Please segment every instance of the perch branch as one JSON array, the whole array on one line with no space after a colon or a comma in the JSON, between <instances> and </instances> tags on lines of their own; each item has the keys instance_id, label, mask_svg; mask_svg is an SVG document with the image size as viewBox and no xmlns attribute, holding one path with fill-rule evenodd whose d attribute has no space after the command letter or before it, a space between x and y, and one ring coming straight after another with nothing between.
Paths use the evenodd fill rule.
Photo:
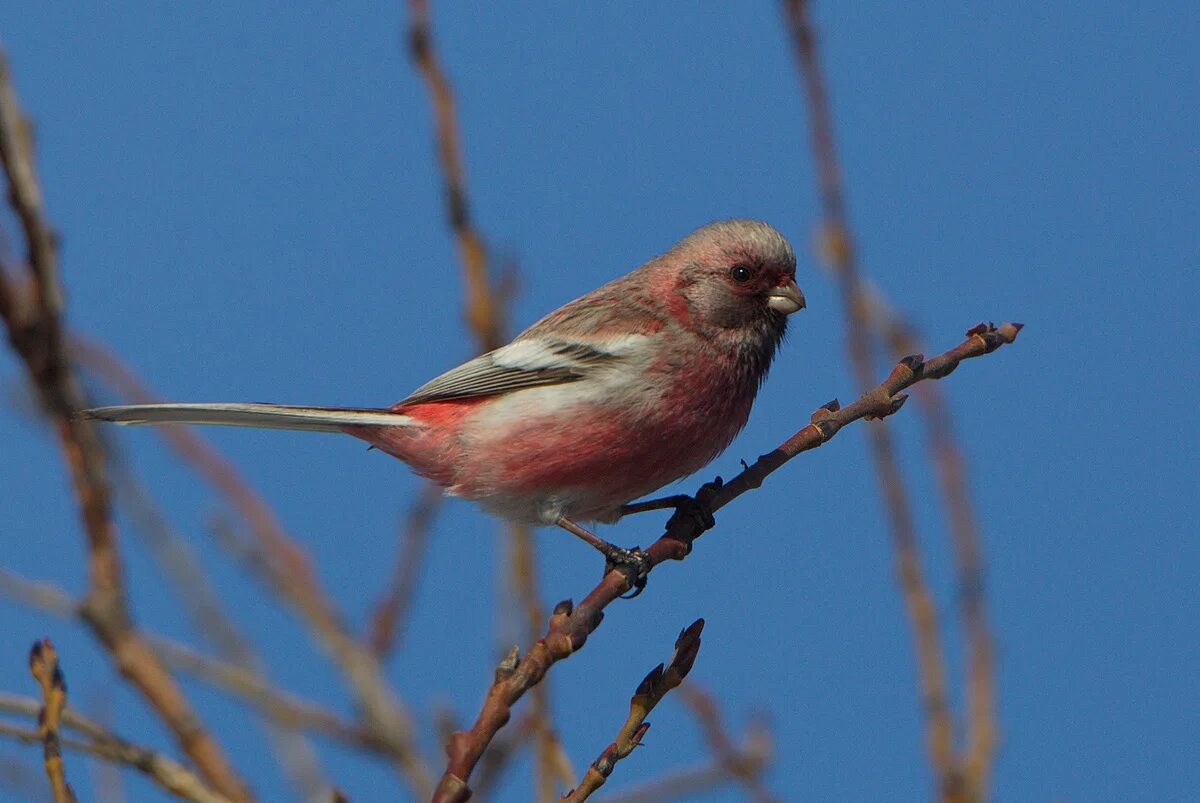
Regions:
<instances>
[{"instance_id":1,"label":"perch branch","mask_svg":"<svg viewBox=\"0 0 1200 803\"><path fill-rule=\"evenodd\" d=\"M633 587L633 578L622 570L612 570L577 606L567 599L555 607L546 632L522 658L515 648L500 664L477 719L470 730L455 733L447 746L448 763L433 798L436 803L461 803L471 797L468 778L494 736L510 720L512 705L541 680L554 664L582 648L590 634L600 625L604 608ZM900 361L885 381L845 408L832 401L812 414L811 422L772 451L762 456L727 483L707 483L697 495L697 500L715 512L750 490L760 487L767 477L797 455L827 443L845 426L863 418L880 419L897 412L906 400L900 392L923 380L944 378L964 361L990 353L1015 340L1021 325L1008 323L997 327L983 323L969 330L965 342L926 362L917 354ZM672 516L665 533L645 551L652 569L667 560L683 560L703 530L700 522L693 516Z\"/></svg>"},{"instance_id":2,"label":"perch branch","mask_svg":"<svg viewBox=\"0 0 1200 803\"><path fill-rule=\"evenodd\" d=\"M700 619L681 632L675 644L675 652L669 664L660 664L647 675L639 685L630 701L630 711L616 738L590 766L580 784L561 799L569 803L581 803L586 800L605 783L619 762L630 755L641 743L650 726L646 718L667 693L679 686L692 668L700 647L704 620Z\"/></svg>"}]
</instances>

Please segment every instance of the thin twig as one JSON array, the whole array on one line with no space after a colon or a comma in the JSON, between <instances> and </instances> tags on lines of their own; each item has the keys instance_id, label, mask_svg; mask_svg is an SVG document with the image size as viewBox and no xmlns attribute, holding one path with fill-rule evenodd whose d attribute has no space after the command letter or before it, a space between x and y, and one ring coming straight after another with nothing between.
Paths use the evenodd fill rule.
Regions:
<instances>
[{"instance_id":1,"label":"thin twig","mask_svg":"<svg viewBox=\"0 0 1200 803\"><path fill-rule=\"evenodd\" d=\"M372 650L381 660L387 658L398 646L411 609L428 544L431 527L443 499L442 490L434 484L427 483L407 514L401 536L401 544L388 590L374 608L368 638Z\"/></svg>"},{"instance_id":2,"label":"thin twig","mask_svg":"<svg viewBox=\"0 0 1200 803\"><path fill-rule=\"evenodd\" d=\"M59 664L57 652L48 638L34 643L29 655L29 667L41 690L43 703L38 713L39 733L43 746L43 760L55 803L75 803L76 796L66 778L61 748L60 725L67 698L67 686Z\"/></svg>"},{"instance_id":3,"label":"thin twig","mask_svg":"<svg viewBox=\"0 0 1200 803\"><path fill-rule=\"evenodd\" d=\"M729 735L722 722L713 694L690 682L679 691L683 700L693 712L700 725L710 749L718 765L723 768L730 778L744 786L752 799L761 803L774 803L778 800L765 787L762 776L767 768L771 755L770 737L765 728L760 728L750 734L747 749L740 748Z\"/></svg>"},{"instance_id":4,"label":"thin twig","mask_svg":"<svg viewBox=\"0 0 1200 803\"><path fill-rule=\"evenodd\" d=\"M22 298L8 274L0 271L0 309L13 350L20 357L55 428L71 477L88 543L89 590L83 605L83 615L91 630L110 653L119 672L142 694L201 772L225 795L239 800L250 797L246 787L214 739L203 726L181 689L141 639L128 608L116 530L111 514L111 495L102 452L92 428L73 415L87 405L65 354L61 316L62 298L54 237L46 215L34 165L31 126L20 107L9 78L6 61L0 55L0 157L8 182L10 203L20 219L25 236L31 281L28 299Z\"/></svg>"},{"instance_id":5,"label":"thin twig","mask_svg":"<svg viewBox=\"0 0 1200 803\"><path fill-rule=\"evenodd\" d=\"M985 610L984 573L981 538L969 490L969 473L966 459L955 438L952 410L938 384L919 385L914 394L924 422L926 437L947 513L948 527L955 554L960 600L967 645L966 754L963 760L964 796L971 800L984 800L988 788L996 739L995 704L994 645ZM875 331L895 356L921 351L921 340L914 328L891 309L878 293L871 293L870 318Z\"/></svg>"},{"instance_id":6,"label":"thin twig","mask_svg":"<svg viewBox=\"0 0 1200 803\"><path fill-rule=\"evenodd\" d=\"M885 425L869 429L869 440L892 537L898 578L914 635L922 698L928 717L927 745L944 796L958 787L954 745L953 722L948 701L946 661L938 627L936 605L924 580L914 519L891 433ZM829 104L806 0L789 0L785 4L785 15L790 29L807 101L813 154L819 174L819 192L823 211L822 250L836 277L845 315L848 349L856 382L861 392L869 388L874 374L870 349L868 308L846 213Z\"/></svg>"},{"instance_id":7,"label":"thin twig","mask_svg":"<svg viewBox=\"0 0 1200 803\"><path fill-rule=\"evenodd\" d=\"M581 648L603 619L603 609L632 588L634 579L626 572L615 568L576 606L568 599L556 605L545 634L521 657L515 648L501 663L472 729L454 734L447 748L448 762L433 799L437 803L461 803L471 797L468 778L492 739L510 718L513 704L542 680L552 666ZM813 413L811 422L771 452L762 456L727 483L708 483L696 494L697 502L715 512L751 489L759 488L766 478L798 454L819 447L833 438L843 427L862 418L881 419L899 411L906 397L899 393L917 382L945 377L964 360L979 357L1014 341L1021 325L1007 323L997 327L984 323L970 329L964 343L926 362L917 354L901 360L885 381L844 409L833 400ZM652 569L668 560L683 560L704 529L697 516L672 516L665 533L645 551Z\"/></svg>"},{"instance_id":8,"label":"thin twig","mask_svg":"<svg viewBox=\"0 0 1200 803\"><path fill-rule=\"evenodd\" d=\"M214 791L190 770L178 762L153 750L127 742L91 723L98 734L97 738L77 739L66 737L61 739L61 747L135 768L165 790L183 799L200 803L230 803L230 799ZM37 743L41 741L40 731L0 722L0 736L14 739L26 743ZM28 713L36 714L37 702L29 699L33 710Z\"/></svg>"},{"instance_id":9,"label":"thin twig","mask_svg":"<svg viewBox=\"0 0 1200 803\"><path fill-rule=\"evenodd\" d=\"M605 783L619 762L630 755L641 743L651 724L645 719L667 693L679 686L692 668L701 645L700 637L705 622L701 619L682 631L675 643L675 653L667 665L660 664L647 675L639 685L630 701L630 711L616 738L590 766L580 784L562 799L568 803L581 803L586 800Z\"/></svg>"},{"instance_id":10,"label":"thin twig","mask_svg":"<svg viewBox=\"0 0 1200 803\"><path fill-rule=\"evenodd\" d=\"M319 704L277 688L258 672L198 651L184 643L146 632L145 639L162 662L174 672L190 675L240 699L259 710L279 727L317 733L352 747L365 749L394 758L393 745L367 728L347 721ZM0 567L0 595L32 608L70 619L80 616L79 604L66 592L53 584L30 580ZM0 692L0 712L5 710L11 699Z\"/></svg>"},{"instance_id":11,"label":"thin twig","mask_svg":"<svg viewBox=\"0 0 1200 803\"><path fill-rule=\"evenodd\" d=\"M447 220L456 238L467 286L467 320L483 352L497 348L504 343L504 311L488 276L487 252L483 239L472 223L467 196L465 171L453 92L433 46L427 0L409 0L410 18L408 33L408 44L411 56L425 82L434 112L437 150L443 176Z\"/></svg>"}]
</instances>

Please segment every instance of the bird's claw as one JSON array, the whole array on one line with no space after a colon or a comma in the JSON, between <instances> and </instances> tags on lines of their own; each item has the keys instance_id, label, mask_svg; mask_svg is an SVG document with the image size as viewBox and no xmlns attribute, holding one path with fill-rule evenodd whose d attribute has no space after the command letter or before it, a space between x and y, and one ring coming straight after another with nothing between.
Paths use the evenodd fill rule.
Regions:
<instances>
[{"instance_id":1,"label":"bird's claw","mask_svg":"<svg viewBox=\"0 0 1200 803\"><path fill-rule=\"evenodd\" d=\"M631 592L621 597L624 599L632 599L641 594L646 585L648 576L653 564L649 555L638 547L630 549L616 546L612 546L605 556L606 560L605 573L615 570L620 571L628 577L632 584Z\"/></svg>"},{"instance_id":2,"label":"bird's claw","mask_svg":"<svg viewBox=\"0 0 1200 803\"><path fill-rule=\"evenodd\" d=\"M715 526L715 520L709 500L712 492L720 488L720 484L706 483L696 497L686 497L676 505L675 510L667 524L668 530L680 519L688 519L697 527L699 532L707 531Z\"/></svg>"}]
</instances>

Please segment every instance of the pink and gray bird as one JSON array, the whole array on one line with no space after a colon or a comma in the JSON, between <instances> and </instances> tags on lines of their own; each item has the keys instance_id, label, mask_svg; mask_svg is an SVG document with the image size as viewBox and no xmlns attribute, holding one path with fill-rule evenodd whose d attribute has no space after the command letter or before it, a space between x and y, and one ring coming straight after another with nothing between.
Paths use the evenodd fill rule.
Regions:
<instances>
[{"instance_id":1,"label":"pink and gray bird","mask_svg":"<svg viewBox=\"0 0 1200 803\"><path fill-rule=\"evenodd\" d=\"M204 424L340 432L358 437L401 460L452 495L475 501L489 511L512 521L542 523L616 520L625 504L701 469L727 447L747 421L754 400L786 330L787 316L805 307L804 298L795 281L796 257L786 239L770 225L752 220L728 220L704 226L641 267L553 311L505 345L434 378L390 408L370 409L227 403L147 404L86 410L86 417L125 424Z\"/></svg>"}]
</instances>

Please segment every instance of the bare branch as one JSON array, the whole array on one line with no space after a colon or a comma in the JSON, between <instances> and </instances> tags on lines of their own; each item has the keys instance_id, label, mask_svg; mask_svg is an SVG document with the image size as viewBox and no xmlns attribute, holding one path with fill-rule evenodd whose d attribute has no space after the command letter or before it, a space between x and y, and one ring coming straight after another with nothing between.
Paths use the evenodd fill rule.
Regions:
<instances>
[{"instance_id":1,"label":"bare branch","mask_svg":"<svg viewBox=\"0 0 1200 803\"><path fill-rule=\"evenodd\" d=\"M11 346L22 361L55 428L71 476L88 542L89 591L83 605L83 616L93 632L110 653L118 670L142 695L171 730L179 744L210 781L227 796L240 800L250 797L244 784L210 734L206 731L182 691L145 644L134 626L125 595L122 564L117 547L117 532L111 516L111 495L102 452L92 428L74 417L74 412L87 406L65 354L61 317L62 299L54 238L45 214L34 164L31 129L13 91L5 60L0 55L0 156L8 182L10 203L22 222L28 252L31 300L22 300L8 274L0 271L0 307Z\"/></svg>"},{"instance_id":2,"label":"bare branch","mask_svg":"<svg viewBox=\"0 0 1200 803\"><path fill-rule=\"evenodd\" d=\"M408 42L411 55L426 84L434 112L438 157L442 169L445 192L447 220L456 238L467 286L467 320L479 343L481 351L489 351L504 344L504 310L488 276L487 251L483 239L472 223L467 197L465 172L453 93L448 78L437 57L432 40L427 0L409 0L410 16Z\"/></svg>"},{"instance_id":3,"label":"bare branch","mask_svg":"<svg viewBox=\"0 0 1200 803\"><path fill-rule=\"evenodd\" d=\"M67 688L59 663L56 651L48 638L34 643L29 655L29 665L31 672L41 689L43 704L38 713L39 734L43 744L43 760L55 803L76 803L75 793L66 779L59 731L62 714L67 698Z\"/></svg>"},{"instance_id":4,"label":"bare branch","mask_svg":"<svg viewBox=\"0 0 1200 803\"><path fill-rule=\"evenodd\" d=\"M372 650L380 659L386 659L396 647L400 639L411 608L432 525L443 498L442 489L428 482L407 514L401 537L401 545L389 587L383 598L376 605L372 616L368 640Z\"/></svg>"},{"instance_id":5,"label":"bare branch","mask_svg":"<svg viewBox=\"0 0 1200 803\"><path fill-rule=\"evenodd\" d=\"M680 691L683 699L696 716L718 765L733 779L743 785L755 801L762 803L773 803L777 800L765 787L762 778L771 756L770 736L763 727L757 732L752 732L746 748L739 748L725 729L713 695L690 681Z\"/></svg>"},{"instance_id":6,"label":"bare branch","mask_svg":"<svg viewBox=\"0 0 1200 803\"><path fill-rule=\"evenodd\" d=\"M983 800L989 784L996 739L995 704L994 645L985 610L982 542L969 490L969 473L966 459L955 438L953 417L950 406L937 384L924 383L916 388L915 395L924 423L927 443L940 487L955 555L961 609L967 644L967 702L965 758L961 759L965 793L970 799ZM873 328L895 356L921 351L921 341L914 328L895 313L877 292L870 296L870 318Z\"/></svg>"},{"instance_id":7,"label":"bare branch","mask_svg":"<svg viewBox=\"0 0 1200 803\"><path fill-rule=\"evenodd\" d=\"M180 798L198 803L230 803L230 799L214 791L192 772L180 763L150 749L129 743L106 731L95 723L85 720L68 710L63 723L70 725L73 719L89 723L84 729L91 738L82 739L62 738L61 745L66 749L84 753L112 762L130 766L143 773L162 788ZM26 743L39 743L41 739L40 731L0 722L0 735ZM23 698L26 704L22 712L36 716L39 703L29 698Z\"/></svg>"},{"instance_id":8,"label":"bare branch","mask_svg":"<svg viewBox=\"0 0 1200 803\"><path fill-rule=\"evenodd\" d=\"M938 626L936 606L924 580L915 524L893 439L886 425L869 429L869 442L891 530L897 575L914 635L922 698L928 717L927 741L929 754L945 796L959 786L952 719L948 700L946 660ZM856 381L861 392L870 387L874 371L871 358L869 306L857 262L854 241L848 224L834 140L832 118L816 44L816 35L810 21L807 0L787 0L784 13L789 26L808 104L812 149L818 172L824 220L820 239L823 253L837 280L846 320L847 344Z\"/></svg>"},{"instance_id":9,"label":"bare branch","mask_svg":"<svg viewBox=\"0 0 1200 803\"><path fill-rule=\"evenodd\" d=\"M643 679L631 700L629 714L617 737L590 766L580 784L562 799L569 803L581 803L586 800L605 783L619 761L629 756L641 743L650 726L646 718L668 692L679 686L690 671L699 651L704 621L700 619L681 632L675 644L675 652L669 664L660 664Z\"/></svg>"},{"instance_id":10,"label":"bare branch","mask_svg":"<svg viewBox=\"0 0 1200 803\"><path fill-rule=\"evenodd\" d=\"M510 718L512 705L540 681L554 664L581 648L603 619L603 609L633 587L633 577L615 568L576 606L569 599L556 605L546 632L522 658L515 649L500 665L472 730L455 733L447 747L448 763L433 799L437 803L460 803L470 798L469 777L489 743ZM899 411L906 397L897 394L922 380L942 378L955 370L962 361L985 355L1016 339L1020 324L979 325L969 330L964 343L926 362L918 354L901 360L884 382L844 409L834 400L812 414L812 422L726 483L707 483L697 495L697 501L715 512L743 494L762 485L763 481L795 456L829 442L844 426L864 418L880 419ZM646 550L652 569L667 560L683 560L704 529L696 516L672 516L665 533Z\"/></svg>"}]
</instances>

